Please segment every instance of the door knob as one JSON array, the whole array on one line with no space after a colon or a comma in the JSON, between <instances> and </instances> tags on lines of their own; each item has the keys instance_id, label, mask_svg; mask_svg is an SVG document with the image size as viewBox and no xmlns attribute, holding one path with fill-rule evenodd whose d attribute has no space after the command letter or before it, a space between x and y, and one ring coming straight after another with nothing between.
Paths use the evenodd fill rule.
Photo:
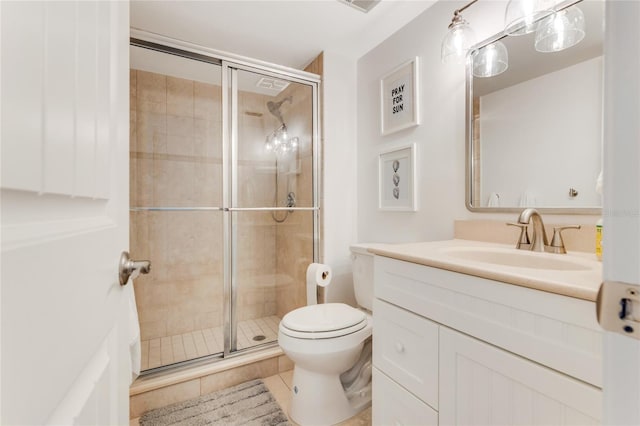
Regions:
<instances>
[{"instance_id":1,"label":"door knob","mask_svg":"<svg viewBox=\"0 0 640 426\"><path fill-rule=\"evenodd\" d=\"M151 266L151 262L147 260L137 261L131 260L128 251L123 251L120 258L119 265L119 279L120 285L126 285L130 278L134 279L140 274L146 274L150 272Z\"/></svg>"}]
</instances>

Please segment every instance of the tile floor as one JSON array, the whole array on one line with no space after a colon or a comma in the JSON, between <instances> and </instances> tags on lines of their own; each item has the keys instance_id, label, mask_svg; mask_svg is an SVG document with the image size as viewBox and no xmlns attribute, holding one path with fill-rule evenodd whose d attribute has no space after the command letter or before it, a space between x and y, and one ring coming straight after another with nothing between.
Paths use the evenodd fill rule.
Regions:
<instances>
[{"instance_id":1,"label":"tile floor","mask_svg":"<svg viewBox=\"0 0 640 426\"><path fill-rule=\"evenodd\" d=\"M285 413L288 415L293 374L293 370L289 370L263 379L263 381ZM370 407L352 418L338 424L338 426L371 426L371 407ZM130 419L130 426L139 426L139 418ZM296 423L289 419L292 424L296 426Z\"/></svg>"},{"instance_id":2,"label":"tile floor","mask_svg":"<svg viewBox=\"0 0 640 426\"><path fill-rule=\"evenodd\" d=\"M276 375L265 378L263 381L287 415L289 411L290 398L293 374L293 369ZM368 408L352 418L338 424L338 426L369 426L372 424L371 419L371 407ZM296 424L293 420L289 419L292 424Z\"/></svg>"},{"instance_id":3,"label":"tile floor","mask_svg":"<svg viewBox=\"0 0 640 426\"><path fill-rule=\"evenodd\" d=\"M222 326L214 328L204 329L177 335L141 341L141 369L146 370L200 357L223 352L224 347ZM239 350L260 344L277 341L278 327L281 318L275 316L267 317L238 322L237 345ZM257 336L264 336L263 340L252 340Z\"/></svg>"}]
</instances>

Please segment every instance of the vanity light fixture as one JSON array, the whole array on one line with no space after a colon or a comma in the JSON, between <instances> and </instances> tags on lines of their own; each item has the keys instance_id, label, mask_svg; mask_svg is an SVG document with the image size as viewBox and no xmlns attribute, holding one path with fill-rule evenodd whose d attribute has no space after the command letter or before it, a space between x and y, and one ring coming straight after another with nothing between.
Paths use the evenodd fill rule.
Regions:
<instances>
[{"instance_id":1,"label":"vanity light fixture","mask_svg":"<svg viewBox=\"0 0 640 426\"><path fill-rule=\"evenodd\" d=\"M506 46L500 41L496 41L475 51L472 58L473 68L473 75L476 77L492 77L502 73L508 69L508 54Z\"/></svg>"},{"instance_id":2,"label":"vanity light fixture","mask_svg":"<svg viewBox=\"0 0 640 426\"><path fill-rule=\"evenodd\" d=\"M584 15L580 8L575 5L555 13L541 21L539 27L536 32L535 43L535 50L544 53L551 52L558 52L571 47L580 42L585 37L585 22Z\"/></svg>"},{"instance_id":3,"label":"vanity light fixture","mask_svg":"<svg viewBox=\"0 0 640 426\"><path fill-rule=\"evenodd\" d=\"M449 30L442 42L441 51L441 59L443 63L464 63L469 48L476 43L475 33L466 20L462 17L461 12L479 0L473 0L461 8L455 10L452 20L449 26Z\"/></svg>"},{"instance_id":4,"label":"vanity light fixture","mask_svg":"<svg viewBox=\"0 0 640 426\"><path fill-rule=\"evenodd\" d=\"M505 10L505 24L504 33L507 35L522 35L530 33L537 29L537 22L541 19L553 13L553 9L554 1L550 0L509 0Z\"/></svg>"}]
</instances>

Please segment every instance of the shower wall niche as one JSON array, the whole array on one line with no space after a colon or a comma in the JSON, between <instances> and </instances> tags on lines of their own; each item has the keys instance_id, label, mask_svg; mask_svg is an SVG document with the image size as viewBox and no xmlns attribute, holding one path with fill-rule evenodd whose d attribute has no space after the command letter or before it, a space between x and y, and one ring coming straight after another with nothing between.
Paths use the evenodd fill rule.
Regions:
<instances>
[{"instance_id":1,"label":"shower wall niche","mask_svg":"<svg viewBox=\"0 0 640 426\"><path fill-rule=\"evenodd\" d=\"M305 269L317 257L317 198L314 192L314 153L317 141L315 117L316 82L279 74L271 70L200 61L135 46L131 46L131 112L130 193L131 217L130 250L133 257L152 260L152 272L135 280L135 290L141 329L142 351L142 369L147 370L206 357L229 356L247 349L276 342L279 319L289 311L305 304ZM279 107L290 139L297 138L295 150L276 153L266 145L267 138L284 123L267 107L289 97ZM295 205L287 196L294 193Z\"/></svg>"}]
</instances>

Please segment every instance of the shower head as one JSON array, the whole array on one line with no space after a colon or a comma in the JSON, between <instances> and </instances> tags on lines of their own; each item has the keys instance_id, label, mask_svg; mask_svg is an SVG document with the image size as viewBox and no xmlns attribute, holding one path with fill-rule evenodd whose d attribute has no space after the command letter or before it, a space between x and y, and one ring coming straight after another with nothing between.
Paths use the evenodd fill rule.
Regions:
<instances>
[{"instance_id":1,"label":"shower head","mask_svg":"<svg viewBox=\"0 0 640 426\"><path fill-rule=\"evenodd\" d=\"M270 101L267 102L267 107L270 113L277 118L278 118L281 123L284 124L284 120L281 113L280 109L283 103L287 101L291 103L292 101L292 96L288 96L276 102Z\"/></svg>"}]
</instances>

